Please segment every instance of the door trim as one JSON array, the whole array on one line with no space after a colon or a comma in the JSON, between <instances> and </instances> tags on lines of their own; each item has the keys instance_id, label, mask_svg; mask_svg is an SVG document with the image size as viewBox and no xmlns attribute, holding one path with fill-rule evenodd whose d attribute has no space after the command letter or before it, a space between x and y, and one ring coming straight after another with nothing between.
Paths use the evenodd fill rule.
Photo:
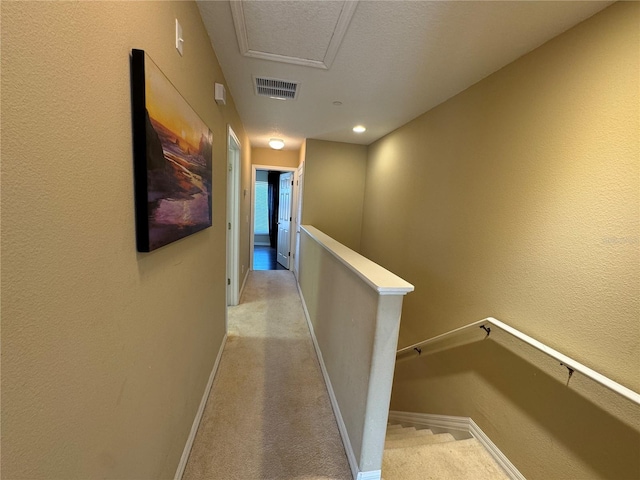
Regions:
<instances>
[{"instance_id":1,"label":"door trim","mask_svg":"<svg viewBox=\"0 0 640 480\"><path fill-rule=\"evenodd\" d=\"M231 125L227 125L227 182L230 178L232 182L227 184L227 218L225 226L226 231L230 222L231 228L228 234L227 253L227 262L225 284L230 279L230 284L226 285L226 299L227 306L237 305L239 301L239 210L240 168L242 149L241 144ZM230 151L237 148L237 155L230 155Z\"/></svg>"},{"instance_id":2,"label":"door trim","mask_svg":"<svg viewBox=\"0 0 640 480\"><path fill-rule=\"evenodd\" d=\"M287 167L266 165L252 164L251 191L250 225L250 270L253 270L254 252L254 238L255 240L254 229L255 203L255 192L256 174L257 170L263 170L278 171L284 173L290 172L293 173L293 179L294 183L292 191L292 198L294 198L297 193L297 186L296 184L298 167ZM290 230L290 245L293 245L292 240L292 227ZM290 261L289 266L289 270L291 270L292 265ZM291 217L293 217L293 209L291 212Z\"/></svg>"},{"instance_id":3,"label":"door trim","mask_svg":"<svg viewBox=\"0 0 640 480\"><path fill-rule=\"evenodd\" d=\"M299 274L299 246L300 230L302 211L302 205L304 186L304 162L302 162L296 170L295 179L295 188L296 186L294 201L294 205L291 207L295 209L293 217L294 222L293 229L294 246L293 247L294 256L293 271L297 279Z\"/></svg>"}]
</instances>

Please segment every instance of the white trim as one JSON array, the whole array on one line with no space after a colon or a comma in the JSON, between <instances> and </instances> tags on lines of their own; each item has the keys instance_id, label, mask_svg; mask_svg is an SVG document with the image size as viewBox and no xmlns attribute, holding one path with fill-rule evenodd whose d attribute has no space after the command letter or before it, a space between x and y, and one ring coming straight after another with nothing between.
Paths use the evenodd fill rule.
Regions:
<instances>
[{"instance_id":1,"label":"white trim","mask_svg":"<svg viewBox=\"0 0 640 480\"><path fill-rule=\"evenodd\" d=\"M294 207L294 220L295 222L293 242L294 240L294 263L293 268L294 274L298 279L299 261L300 231L304 184L304 161L298 167L296 174L296 201Z\"/></svg>"},{"instance_id":2,"label":"white trim","mask_svg":"<svg viewBox=\"0 0 640 480\"><path fill-rule=\"evenodd\" d=\"M472 435L478 440L494 459L502 468L512 480L527 480L500 450L489 438L471 418L469 418L470 430Z\"/></svg>"},{"instance_id":3,"label":"white trim","mask_svg":"<svg viewBox=\"0 0 640 480\"><path fill-rule=\"evenodd\" d=\"M511 480L527 480L500 450L470 417L450 416L420 413L416 412L389 411L389 422L397 422L406 426L423 427L431 429L438 433L444 432L451 433L456 439L469 438L473 437L482 445L503 470Z\"/></svg>"},{"instance_id":4,"label":"white trim","mask_svg":"<svg viewBox=\"0 0 640 480\"><path fill-rule=\"evenodd\" d=\"M245 50L242 54L247 57L290 64L294 65L318 68L326 70L329 68L323 61L314 60L269 53L255 50ZM236 3L232 1L231 3Z\"/></svg>"},{"instance_id":5,"label":"white trim","mask_svg":"<svg viewBox=\"0 0 640 480\"><path fill-rule=\"evenodd\" d=\"M244 54L249 49L248 44L248 40L246 28L246 23L244 18L244 14L243 7L241 1L231 1L229 3L231 8L232 16L234 24L240 51Z\"/></svg>"},{"instance_id":6,"label":"white trim","mask_svg":"<svg viewBox=\"0 0 640 480\"><path fill-rule=\"evenodd\" d=\"M404 295L414 290L414 286L386 269L342 244L311 225L301 225L300 229L308 235L332 255L345 266L359 277L381 295Z\"/></svg>"},{"instance_id":7,"label":"white trim","mask_svg":"<svg viewBox=\"0 0 640 480\"><path fill-rule=\"evenodd\" d=\"M569 368L574 371L578 372L638 405L640 405L640 394L620 384L577 361L565 355L503 322L491 317L486 318L469 324L434 337L397 350L396 355L400 355L411 351L418 347L422 347L431 344L436 343L448 337L461 333L470 329L477 329L483 325L489 324L494 326L555 359L564 367ZM478 340L487 337L483 334Z\"/></svg>"},{"instance_id":8,"label":"white trim","mask_svg":"<svg viewBox=\"0 0 640 480\"><path fill-rule=\"evenodd\" d=\"M227 277L230 281L230 285L226 286L227 305L236 306L239 301L239 242L240 208L241 163L242 147L238 138L230 124L227 124L227 181L232 183L227 185L227 210L225 226L228 242L226 250L227 256ZM231 229L227 230L226 222L231 224ZM234 154L230 154L233 150Z\"/></svg>"},{"instance_id":9,"label":"white trim","mask_svg":"<svg viewBox=\"0 0 640 480\"><path fill-rule=\"evenodd\" d=\"M188 437L179 463L175 475L174 480L181 480L184 473L191 450L208 400L213 383L227 339L227 335L225 334L222 341L215 361L202 397L200 404L193 422L191 430Z\"/></svg>"},{"instance_id":10,"label":"white trim","mask_svg":"<svg viewBox=\"0 0 640 480\"><path fill-rule=\"evenodd\" d=\"M249 271L251 270L247 269L241 286L238 299L240 301L245 288L249 273Z\"/></svg>"},{"instance_id":11,"label":"white trim","mask_svg":"<svg viewBox=\"0 0 640 480\"><path fill-rule=\"evenodd\" d=\"M349 437L346 426L342 417L340 410L323 358L313 327L300 285L296 279L296 283L301 300L305 316L312 340L327 389L338 427L343 443L349 464L354 480L381 480L381 470L362 472L360 471Z\"/></svg>"},{"instance_id":12,"label":"white trim","mask_svg":"<svg viewBox=\"0 0 640 480\"><path fill-rule=\"evenodd\" d=\"M469 423L469 417L450 416L442 415L437 415L409 412L389 411L389 422L397 422L405 425L428 428L434 430L435 433L450 433L458 440L471 438Z\"/></svg>"},{"instance_id":13,"label":"white trim","mask_svg":"<svg viewBox=\"0 0 640 480\"><path fill-rule=\"evenodd\" d=\"M323 62L327 69L330 68L336 56L358 4L358 0L345 0L341 13L333 33L332 38L326 52Z\"/></svg>"},{"instance_id":14,"label":"white trim","mask_svg":"<svg viewBox=\"0 0 640 480\"><path fill-rule=\"evenodd\" d=\"M381 480L381 470L376 470L374 471L358 472L356 479L357 480Z\"/></svg>"}]
</instances>

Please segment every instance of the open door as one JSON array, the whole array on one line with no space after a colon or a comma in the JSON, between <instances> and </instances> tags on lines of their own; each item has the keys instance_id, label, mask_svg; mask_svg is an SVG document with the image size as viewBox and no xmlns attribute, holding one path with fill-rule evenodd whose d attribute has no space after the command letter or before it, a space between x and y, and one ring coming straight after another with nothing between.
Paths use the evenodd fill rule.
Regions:
<instances>
[{"instance_id":1,"label":"open door","mask_svg":"<svg viewBox=\"0 0 640 480\"><path fill-rule=\"evenodd\" d=\"M289 172L280 175L279 190L278 224L277 245L277 262L289 270L290 246L291 204L291 200L293 183L293 173Z\"/></svg>"}]
</instances>

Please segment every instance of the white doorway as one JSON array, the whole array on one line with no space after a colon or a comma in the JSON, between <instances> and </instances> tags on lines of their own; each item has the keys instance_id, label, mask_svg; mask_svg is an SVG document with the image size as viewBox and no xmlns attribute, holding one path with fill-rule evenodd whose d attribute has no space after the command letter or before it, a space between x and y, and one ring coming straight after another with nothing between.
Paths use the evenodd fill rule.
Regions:
<instances>
[{"instance_id":1,"label":"white doorway","mask_svg":"<svg viewBox=\"0 0 640 480\"><path fill-rule=\"evenodd\" d=\"M233 306L239 303L239 215L240 162L241 154L241 148L240 143L231 126L228 126L227 147L228 145L227 174L227 223L226 227L227 235L227 264L226 268L227 276L227 306Z\"/></svg>"},{"instance_id":2,"label":"white doorway","mask_svg":"<svg viewBox=\"0 0 640 480\"><path fill-rule=\"evenodd\" d=\"M287 204L288 208L282 209L278 208L278 223L281 223L279 218L285 219L290 223L293 215L293 199L296 193L295 182L297 168L263 165L252 165L251 199L250 246L250 261L251 269L254 269L255 262L256 242L256 238L258 238L258 244L261 243L260 235L256 236L256 183L259 171L280 172L280 183L284 174L289 176L289 190L288 197L283 203ZM294 230L283 223L283 229L278 228L276 235L278 247L287 244L286 257L286 261L278 256L276 250L276 259L283 260L278 263L278 268L292 269L293 262L288 261L290 256L290 248L294 243ZM284 249L280 253L285 254ZM294 185L290 185L293 180Z\"/></svg>"}]
</instances>

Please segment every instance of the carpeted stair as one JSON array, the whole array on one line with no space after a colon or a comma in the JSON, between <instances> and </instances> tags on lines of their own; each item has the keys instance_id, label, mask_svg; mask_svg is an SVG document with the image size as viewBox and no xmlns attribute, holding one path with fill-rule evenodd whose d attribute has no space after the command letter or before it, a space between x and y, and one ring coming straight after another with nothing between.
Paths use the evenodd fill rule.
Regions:
<instances>
[{"instance_id":1,"label":"carpeted stair","mask_svg":"<svg viewBox=\"0 0 640 480\"><path fill-rule=\"evenodd\" d=\"M434 434L431 430L397 425L389 425L387 429L382 471L383 480L429 479L438 480L505 480L509 478L479 442L474 438L457 440L449 433Z\"/></svg>"}]
</instances>

